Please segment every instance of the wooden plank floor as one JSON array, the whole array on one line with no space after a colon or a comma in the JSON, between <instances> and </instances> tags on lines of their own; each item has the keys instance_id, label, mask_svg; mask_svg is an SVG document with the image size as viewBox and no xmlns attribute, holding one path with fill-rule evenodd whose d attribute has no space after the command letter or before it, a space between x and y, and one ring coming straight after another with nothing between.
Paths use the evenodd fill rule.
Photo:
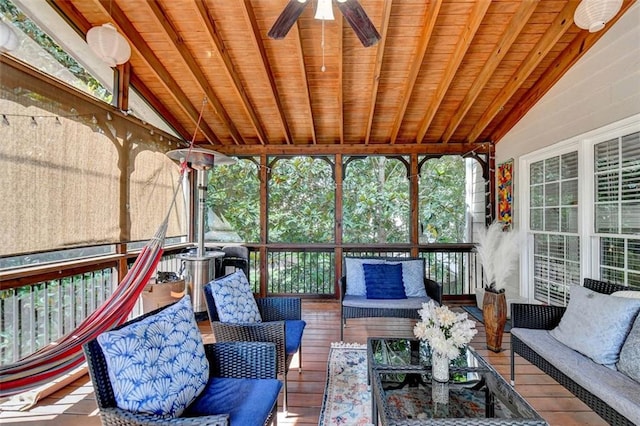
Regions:
<instances>
[{"instance_id":1,"label":"wooden plank floor","mask_svg":"<svg viewBox=\"0 0 640 426\"><path fill-rule=\"evenodd\" d=\"M289 417L279 413L278 425L317 425L325 384L328 353L331 342L339 341L340 332L339 305L333 301L304 301L303 306L303 317L308 324L303 337L303 370L298 374L296 358L289 373ZM584 404L538 369L518 357L516 369L516 388L551 425L565 426L574 425L607 425L604 421ZM88 376L84 377L40 402L37 406L26 412L6 411L0 412L0 423L17 425L76 426L91 426L100 424L94 395ZM399 319L358 319L349 321L345 331L345 342L365 343L368 336L384 336L411 337L414 321ZM509 374L509 334L505 334L503 341L503 351L497 354L485 349L485 336L482 324L478 324L478 333L471 344L483 356L508 380ZM201 323L201 328L205 336L205 341L212 341L209 324Z\"/></svg>"}]
</instances>

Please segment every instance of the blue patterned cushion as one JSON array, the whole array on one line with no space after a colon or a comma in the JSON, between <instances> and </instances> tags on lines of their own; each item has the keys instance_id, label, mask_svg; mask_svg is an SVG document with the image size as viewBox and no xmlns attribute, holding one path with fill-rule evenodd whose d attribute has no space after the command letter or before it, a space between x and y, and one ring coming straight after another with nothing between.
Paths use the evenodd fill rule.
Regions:
<instances>
[{"instance_id":1,"label":"blue patterned cushion","mask_svg":"<svg viewBox=\"0 0 640 426\"><path fill-rule=\"evenodd\" d=\"M181 300L158 313L128 326L101 334L97 339L104 354L117 405L121 408L132 412L147 413L169 418L180 416L186 408L204 389L209 377L209 364L205 354L202 337L195 320L190 297L185 295Z\"/></svg>"},{"instance_id":2,"label":"blue patterned cushion","mask_svg":"<svg viewBox=\"0 0 640 426\"><path fill-rule=\"evenodd\" d=\"M602 294L580 286L572 286L570 292L570 300L558 326L549 333L560 342L590 358L595 362L615 369L621 348L628 333L631 328L632 322L640 310L640 299L631 299Z\"/></svg>"},{"instance_id":3,"label":"blue patterned cushion","mask_svg":"<svg viewBox=\"0 0 640 426\"><path fill-rule=\"evenodd\" d=\"M365 277L366 289L366 295L368 299L407 299L403 282L402 268L402 264L363 264L363 268Z\"/></svg>"},{"instance_id":4,"label":"blue patterned cushion","mask_svg":"<svg viewBox=\"0 0 640 426\"><path fill-rule=\"evenodd\" d=\"M220 322L240 324L245 323L254 323L262 321L258 308L247 278L242 270L237 271L224 277L215 280L209 283Z\"/></svg>"}]
</instances>

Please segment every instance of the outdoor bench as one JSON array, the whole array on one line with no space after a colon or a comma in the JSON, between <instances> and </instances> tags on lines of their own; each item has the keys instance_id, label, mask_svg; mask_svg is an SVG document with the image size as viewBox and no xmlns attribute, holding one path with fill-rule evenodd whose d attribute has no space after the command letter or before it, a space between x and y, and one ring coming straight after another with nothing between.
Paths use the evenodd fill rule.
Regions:
<instances>
[{"instance_id":1,"label":"outdoor bench","mask_svg":"<svg viewBox=\"0 0 640 426\"><path fill-rule=\"evenodd\" d=\"M638 304L640 300L609 296L615 292L624 291L626 297L634 297L627 287L586 278L584 282L584 290L577 286L571 290L571 299L567 307L513 303L511 309L511 383L515 385L515 354L518 354L550 376L570 391L609 423L616 425L640 425L640 366L638 362L640 343L640 320ZM616 351L615 364L600 361ZM616 347L615 336L620 336L621 345ZM575 327L568 327L575 317ZM575 297L575 305L570 306ZM627 307L620 307L625 302Z\"/></svg>"},{"instance_id":2,"label":"outdoor bench","mask_svg":"<svg viewBox=\"0 0 640 426\"><path fill-rule=\"evenodd\" d=\"M382 317L419 319L418 310L422 308L422 304L432 300L441 305L442 299L442 285L433 280L425 278L424 259L408 257L345 257L344 263L346 274L340 279L341 301L341 340L342 340L347 319L359 318ZM363 267L370 264L402 265L402 278L407 297L398 299L372 298L367 298Z\"/></svg>"}]
</instances>

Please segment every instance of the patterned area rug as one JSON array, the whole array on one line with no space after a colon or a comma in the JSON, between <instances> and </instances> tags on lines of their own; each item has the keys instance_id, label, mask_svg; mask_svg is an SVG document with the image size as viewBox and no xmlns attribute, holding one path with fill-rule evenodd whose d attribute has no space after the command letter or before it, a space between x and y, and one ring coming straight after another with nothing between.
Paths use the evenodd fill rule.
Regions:
<instances>
[{"instance_id":1,"label":"patterned area rug","mask_svg":"<svg viewBox=\"0 0 640 426\"><path fill-rule=\"evenodd\" d=\"M340 343L332 343L328 359L327 380L318 426L341 425L350 425L358 426L371 425L371 395L367 385L367 358L365 345L339 342Z\"/></svg>"}]
</instances>

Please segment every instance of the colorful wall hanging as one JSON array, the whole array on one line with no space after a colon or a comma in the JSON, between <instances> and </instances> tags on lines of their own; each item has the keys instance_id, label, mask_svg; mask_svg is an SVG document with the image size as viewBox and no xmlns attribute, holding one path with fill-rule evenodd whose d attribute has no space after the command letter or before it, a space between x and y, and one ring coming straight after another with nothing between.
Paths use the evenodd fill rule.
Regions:
<instances>
[{"instance_id":1,"label":"colorful wall hanging","mask_svg":"<svg viewBox=\"0 0 640 426\"><path fill-rule=\"evenodd\" d=\"M497 178L498 213L498 220L504 224L506 229L510 229L512 222L513 192L513 159L511 159L498 165Z\"/></svg>"}]
</instances>

